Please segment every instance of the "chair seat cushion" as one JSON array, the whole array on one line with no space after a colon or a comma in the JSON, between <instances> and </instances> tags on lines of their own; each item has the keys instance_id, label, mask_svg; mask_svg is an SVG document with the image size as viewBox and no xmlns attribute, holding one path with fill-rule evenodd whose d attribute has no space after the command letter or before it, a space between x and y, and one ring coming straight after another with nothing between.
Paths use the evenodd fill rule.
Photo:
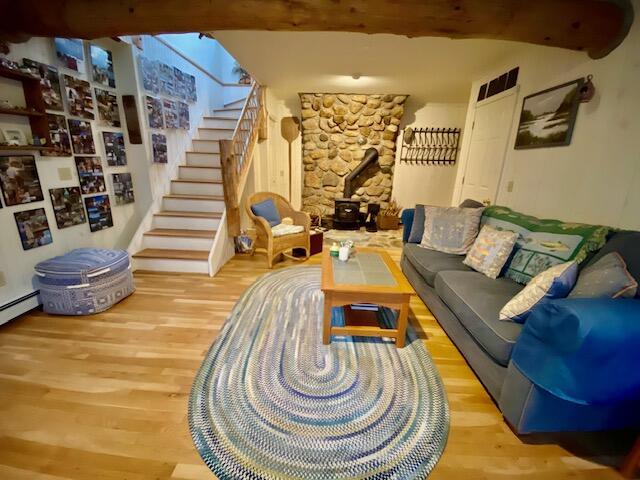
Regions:
<instances>
[{"instance_id":1,"label":"chair seat cushion","mask_svg":"<svg viewBox=\"0 0 640 480\"><path fill-rule=\"evenodd\" d=\"M487 353L499 364L507 366L511 356L512 349L522 329L522 325L518 323L499 321L499 312L507 302L522 290L523 286L505 278L491 279L479 272L467 271L442 271L436 275L435 288L437 293L457 317L461 323Z\"/></svg>"},{"instance_id":2,"label":"chair seat cushion","mask_svg":"<svg viewBox=\"0 0 640 480\"><path fill-rule=\"evenodd\" d=\"M281 218L279 213L274 202L271 198L265 200L254 204L250 208L254 215L259 216L263 218L268 222L271 227L273 227L281 223Z\"/></svg>"},{"instance_id":3,"label":"chair seat cushion","mask_svg":"<svg viewBox=\"0 0 640 480\"><path fill-rule=\"evenodd\" d=\"M273 237L280 237L288 235L296 234L304 232L304 226L298 225L289 225L280 223L279 225L273 226L271 230Z\"/></svg>"},{"instance_id":4,"label":"chair seat cushion","mask_svg":"<svg viewBox=\"0 0 640 480\"><path fill-rule=\"evenodd\" d=\"M463 264L464 255L451 254L427 249L416 244L409 243L404 245L403 254L431 287L434 287L435 277L438 272L447 270L472 271L469 267Z\"/></svg>"}]
</instances>

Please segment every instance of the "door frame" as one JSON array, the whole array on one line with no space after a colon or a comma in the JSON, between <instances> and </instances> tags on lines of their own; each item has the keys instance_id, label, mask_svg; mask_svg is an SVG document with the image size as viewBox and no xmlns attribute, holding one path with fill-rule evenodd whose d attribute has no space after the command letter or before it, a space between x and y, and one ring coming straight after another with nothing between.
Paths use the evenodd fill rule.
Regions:
<instances>
[{"instance_id":1,"label":"door frame","mask_svg":"<svg viewBox=\"0 0 640 480\"><path fill-rule=\"evenodd\" d=\"M500 187L503 179L505 167L505 162L508 148L510 144L515 114L518 110L518 96L521 85L517 85L508 90L495 95L489 98L474 102L471 133L466 154L463 168L462 177L458 198L456 204L460 204L462 200L464 186L469 164L469 158L471 154L471 147L475 123L477 108L502 100L515 94L515 101L508 132L501 163L499 176L495 191L492 200L494 203L497 199Z\"/></svg>"}]
</instances>

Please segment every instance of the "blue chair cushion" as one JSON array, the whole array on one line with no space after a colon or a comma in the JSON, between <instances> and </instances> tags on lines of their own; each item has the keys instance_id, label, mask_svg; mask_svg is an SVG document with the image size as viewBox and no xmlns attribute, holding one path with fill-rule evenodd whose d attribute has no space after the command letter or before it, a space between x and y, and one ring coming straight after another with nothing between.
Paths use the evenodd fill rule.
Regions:
<instances>
[{"instance_id":1,"label":"blue chair cushion","mask_svg":"<svg viewBox=\"0 0 640 480\"><path fill-rule=\"evenodd\" d=\"M281 224L281 219L278 211L272 199L267 199L263 201L250 206L251 210L255 215L264 218L268 222L271 227Z\"/></svg>"}]
</instances>

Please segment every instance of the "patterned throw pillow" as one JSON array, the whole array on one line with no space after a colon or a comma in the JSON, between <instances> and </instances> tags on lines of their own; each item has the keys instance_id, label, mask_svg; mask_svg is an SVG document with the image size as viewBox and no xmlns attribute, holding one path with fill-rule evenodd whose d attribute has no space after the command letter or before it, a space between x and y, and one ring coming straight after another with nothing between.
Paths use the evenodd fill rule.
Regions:
<instances>
[{"instance_id":1,"label":"patterned throw pillow","mask_svg":"<svg viewBox=\"0 0 640 480\"><path fill-rule=\"evenodd\" d=\"M638 284L628 270L626 264L621 256L616 252L611 252L598 260L593 264L583 269L578 278L576 285L569 295L570 298L634 298L637 292Z\"/></svg>"},{"instance_id":2,"label":"patterned throw pillow","mask_svg":"<svg viewBox=\"0 0 640 480\"><path fill-rule=\"evenodd\" d=\"M421 246L430 249L447 253L463 255L469 251L478 233L480 219L484 208L465 208L424 206L425 218L424 229Z\"/></svg>"},{"instance_id":3,"label":"patterned throw pillow","mask_svg":"<svg viewBox=\"0 0 640 480\"><path fill-rule=\"evenodd\" d=\"M574 286L577 278L578 266L576 262L572 261L554 266L536 276L528 283L526 287L510 300L501 310L499 314L499 319L514 321L518 323L523 323L534 308L542 302L558 298L565 298Z\"/></svg>"},{"instance_id":4,"label":"patterned throw pillow","mask_svg":"<svg viewBox=\"0 0 640 480\"><path fill-rule=\"evenodd\" d=\"M534 277L552 266L573 260L580 263L587 257L588 253L596 251L604 246L608 231L607 227L592 225L572 223L567 223L556 220L539 219L535 217L518 213L506 207L496 206L490 206L485 209L482 220L482 225L489 225L498 230L504 230L518 233L519 237L514 250L514 254L508 263L505 276L521 284L526 284Z\"/></svg>"},{"instance_id":5,"label":"patterned throw pillow","mask_svg":"<svg viewBox=\"0 0 640 480\"><path fill-rule=\"evenodd\" d=\"M497 278L508 259L513 249L518 237L517 233L506 231L498 231L487 225L485 225L481 230L472 247L468 253L463 263L493 279Z\"/></svg>"}]
</instances>

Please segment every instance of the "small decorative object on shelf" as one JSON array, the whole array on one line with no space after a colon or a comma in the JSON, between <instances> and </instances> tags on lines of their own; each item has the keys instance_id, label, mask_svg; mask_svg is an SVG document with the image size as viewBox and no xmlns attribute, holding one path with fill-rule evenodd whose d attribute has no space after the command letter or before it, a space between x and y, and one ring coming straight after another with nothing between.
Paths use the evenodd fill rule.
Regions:
<instances>
[{"instance_id":1,"label":"small decorative object on shelf","mask_svg":"<svg viewBox=\"0 0 640 480\"><path fill-rule=\"evenodd\" d=\"M331 245L330 250L330 255L333 257L338 257L339 255L339 249L340 249L339 245L335 242Z\"/></svg>"},{"instance_id":2,"label":"small decorative object on shelf","mask_svg":"<svg viewBox=\"0 0 640 480\"><path fill-rule=\"evenodd\" d=\"M404 130L400 156L400 162L411 163L425 165L453 165L456 161L461 130L458 128L414 128L408 127Z\"/></svg>"},{"instance_id":3,"label":"small decorative object on shelf","mask_svg":"<svg viewBox=\"0 0 640 480\"><path fill-rule=\"evenodd\" d=\"M380 230L395 230L399 228L399 215L402 209L393 198L388 206L380 211L377 220L377 225Z\"/></svg>"}]
</instances>

